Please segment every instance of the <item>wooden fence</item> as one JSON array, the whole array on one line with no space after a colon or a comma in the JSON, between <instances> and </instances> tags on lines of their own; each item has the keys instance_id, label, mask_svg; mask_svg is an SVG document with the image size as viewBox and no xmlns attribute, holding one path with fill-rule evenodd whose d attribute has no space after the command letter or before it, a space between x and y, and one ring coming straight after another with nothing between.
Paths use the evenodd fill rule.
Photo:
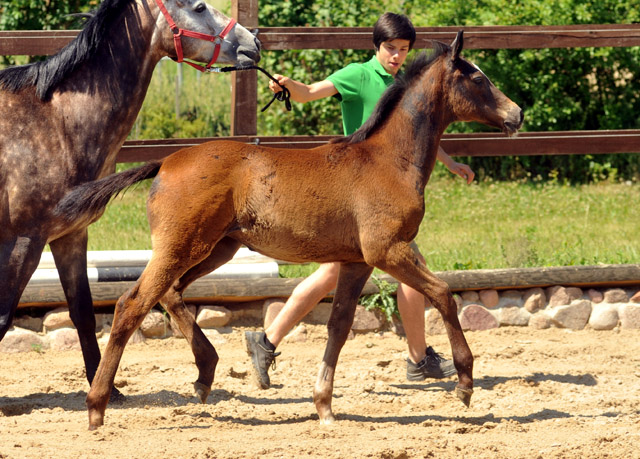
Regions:
<instances>
[{"instance_id":1,"label":"wooden fence","mask_svg":"<svg viewBox=\"0 0 640 459\"><path fill-rule=\"evenodd\" d=\"M561 155L579 154L640 153L640 130L607 130L601 131L526 132L511 140L500 133L462 134L445 134L442 143L444 149L452 156ZM640 46L640 24L606 24L602 25L541 26L485 26L465 27L465 47L473 49L514 49L596 47L619 47ZM232 15L248 28L258 28L264 51L294 49L371 49L371 27L344 28L340 27L258 27L258 0L232 0ZM259 136L257 130L257 76L255 71L234 72L232 79L231 128L232 136L225 139L253 142L259 141L263 145L299 148L318 146L329 140L331 136L295 136L285 137ZM49 55L56 52L75 37L79 31L0 31L0 55ZM208 138L126 141L118 157L118 162L143 161L163 157L183 147L213 140ZM418 27L416 47L429 47L431 40L452 41L460 27Z\"/></svg>"}]
</instances>

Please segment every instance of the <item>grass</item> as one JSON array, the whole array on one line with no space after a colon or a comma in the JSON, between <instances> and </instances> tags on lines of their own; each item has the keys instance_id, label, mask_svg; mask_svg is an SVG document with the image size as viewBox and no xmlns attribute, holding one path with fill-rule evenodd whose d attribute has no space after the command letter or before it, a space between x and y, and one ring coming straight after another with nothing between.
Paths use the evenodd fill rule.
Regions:
<instances>
[{"instance_id":1,"label":"grass","mask_svg":"<svg viewBox=\"0 0 640 459\"><path fill-rule=\"evenodd\" d=\"M637 204L640 200L640 183L602 183L578 186L571 186L550 182L526 183L482 182L467 186L462 181L439 173L430 181L426 191L426 213L416 240L430 268L435 271L470 269L640 263L640 226L637 214ZM150 249L150 240L145 209L145 202L149 184L145 183L115 200L100 220L90 227L89 250ZM307 276L317 265L281 266L281 274L290 277Z\"/></svg>"}]
</instances>

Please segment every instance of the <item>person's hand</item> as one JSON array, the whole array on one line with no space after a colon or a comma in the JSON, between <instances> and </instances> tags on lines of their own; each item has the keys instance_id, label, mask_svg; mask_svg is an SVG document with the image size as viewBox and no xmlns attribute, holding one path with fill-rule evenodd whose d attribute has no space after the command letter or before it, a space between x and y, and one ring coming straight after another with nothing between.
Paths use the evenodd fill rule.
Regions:
<instances>
[{"instance_id":1,"label":"person's hand","mask_svg":"<svg viewBox=\"0 0 640 459\"><path fill-rule=\"evenodd\" d=\"M451 164L445 164L449 171L459 176L465 180L469 185L474 180L475 174L469 166L465 164L453 161Z\"/></svg>"},{"instance_id":2,"label":"person's hand","mask_svg":"<svg viewBox=\"0 0 640 459\"><path fill-rule=\"evenodd\" d=\"M290 78L279 74L273 74L274 78L278 81L279 84L278 84L272 80L269 81L269 89L274 93L278 93L282 91L282 86L286 87L287 84L290 80Z\"/></svg>"}]
</instances>

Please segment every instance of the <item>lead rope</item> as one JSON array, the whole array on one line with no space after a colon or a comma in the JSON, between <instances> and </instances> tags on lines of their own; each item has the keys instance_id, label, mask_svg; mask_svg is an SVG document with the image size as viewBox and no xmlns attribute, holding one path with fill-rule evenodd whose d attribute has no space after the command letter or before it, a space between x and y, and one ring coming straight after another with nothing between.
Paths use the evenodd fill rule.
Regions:
<instances>
[{"instance_id":1,"label":"lead rope","mask_svg":"<svg viewBox=\"0 0 640 459\"><path fill-rule=\"evenodd\" d=\"M253 65L248 66L236 67L212 67L206 70L207 72L214 73L219 73L235 71L248 70L254 69L260 71L282 88L282 92L275 93L271 101L264 106L261 110L263 113L276 99L279 101L284 101L286 109L290 112L292 108L290 100L290 91L279 83L274 77L261 67Z\"/></svg>"}]
</instances>

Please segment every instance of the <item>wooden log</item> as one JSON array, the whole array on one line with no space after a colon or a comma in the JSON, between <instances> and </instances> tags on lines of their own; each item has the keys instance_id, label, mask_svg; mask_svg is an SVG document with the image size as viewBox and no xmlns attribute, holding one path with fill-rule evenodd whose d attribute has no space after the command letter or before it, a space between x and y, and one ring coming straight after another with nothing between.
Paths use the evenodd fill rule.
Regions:
<instances>
[{"instance_id":1,"label":"wooden log","mask_svg":"<svg viewBox=\"0 0 640 459\"><path fill-rule=\"evenodd\" d=\"M640 264L623 265L572 266L564 267L520 268L483 270L451 271L434 272L442 279L448 283L452 291L457 292L466 290L497 289L519 289L557 285L585 287L608 287L640 285ZM214 301L227 302L242 302L277 297L287 297L304 278L262 278L258 279L200 279L192 284L185 292L185 299L190 302L203 303ZM23 293L19 307L66 305L62 289L59 285L45 285L43 286L28 286ZM112 305L135 282L99 282L91 285L95 306ZM370 280L365 286L363 294L377 293L377 288ZM398 283L386 274L379 277L391 283Z\"/></svg>"},{"instance_id":2,"label":"wooden log","mask_svg":"<svg viewBox=\"0 0 640 459\"><path fill-rule=\"evenodd\" d=\"M640 285L640 264L622 265L568 266L555 267L521 268L448 271L435 272L436 275L449 284L451 290L456 291L490 289L518 289L538 287L546 287L555 285L585 287L607 287L631 285ZM391 282L396 281L388 275L382 275L381 279Z\"/></svg>"}]
</instances>

